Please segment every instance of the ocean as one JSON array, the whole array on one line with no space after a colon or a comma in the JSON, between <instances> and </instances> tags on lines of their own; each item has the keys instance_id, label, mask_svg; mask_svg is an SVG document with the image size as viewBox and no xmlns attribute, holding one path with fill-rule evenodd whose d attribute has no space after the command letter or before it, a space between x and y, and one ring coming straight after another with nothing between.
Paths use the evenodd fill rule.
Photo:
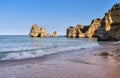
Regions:
<instances>
[{"instance_id":1,"label":"ocean","mask_svg":"<svg viewBox=\"0 0 120 78\"><path fill-rule=\"evenodd\" d=\"M28 36L22 35L1 35L0 38L0 60L18 60L30 58L42 57L46 55L49 55L55 53L66 51L77 50L84 49L88 49L94 47L99 46L99 42L98 44L97 39L93 38L68 38L63 36L57 37L40 38L32 38Z\"/></svg>"}]
</instances>

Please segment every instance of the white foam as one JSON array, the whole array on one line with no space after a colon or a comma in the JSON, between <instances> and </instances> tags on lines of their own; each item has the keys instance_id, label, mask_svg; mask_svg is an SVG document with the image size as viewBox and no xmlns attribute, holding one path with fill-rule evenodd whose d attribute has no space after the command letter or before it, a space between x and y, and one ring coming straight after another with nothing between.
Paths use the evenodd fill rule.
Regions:
<instances>
[{"instance_id":1,"label":"white foam","mask_svg":"<svg viewBox=\"0 0 120 78\"><path fill-rule=\"evenodd\" d=\"M46 53L41 50L38 50L33 53L29 52L13 53L10 53L5 57L0 60L18 60L28 58L33 58L42 56L46 54L48 53Z\"/></svg>"},{"instance_id":2,"label":"white foam","mask_svg":"<svg viewBox=\"0 0 120 78\"><path fill-rule=\"evenodd\" d=\"M91 44L81 45L80 43L80 46L70 46L64 50L73 50L85 48L86 49L98 46L100 45L97 43L89 43Z\"/></svg>"},{"instance_id":3,"label":"white foam","mask_svg":"<svg viewBox=\"0 0 120 78\"><path fill-rule=\"evenodd\" d=\"M3 58L0 60L17 60L29 58L41 57L42 56L55 53L63 51L67 51L80 49L83 48L90 48L95 47L100 45L97 43L91 43L89 44L77 46L71 46L67 47L59 48L52 49L52 48L48 50L45 51L41 50L36 50L32 52L25 52L13 53L9 53Z\"/></svg>"},{"instance_id":4,"label":"white foam","mask_svg":"<svg viewBox=\"0 0 120 78\"><path fill-rule=\"evenodd\" d=\"M116 41L118 42L110 42L114 44L119 44L120 42L120 41Z\"/></svg>"}]
</instances>

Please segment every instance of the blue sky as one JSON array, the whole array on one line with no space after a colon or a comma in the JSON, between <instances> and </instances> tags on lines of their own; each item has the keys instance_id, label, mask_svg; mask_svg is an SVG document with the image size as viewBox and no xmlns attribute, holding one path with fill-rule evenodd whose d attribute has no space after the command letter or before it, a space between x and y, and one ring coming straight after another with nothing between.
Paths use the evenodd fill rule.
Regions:
<instances>
[{"instance_id":1,"label":"blue sky","mask_svg":"<svg viewBox=\"0 0 120 78\"><path fill-rule=\"evenodd\" d=\"M58 31L61 35L66 34L66 28L69 26L75 26L76 24L89 25L93 18L94 19L99 18L103 18L105 13L106 12L117 2L119 2L119 0L0 0L0 35L28 35L33 24L37 24L41 27L45 27L47 31L47 32L51 33L54 31Z\"/></svg>"}]
</instances>

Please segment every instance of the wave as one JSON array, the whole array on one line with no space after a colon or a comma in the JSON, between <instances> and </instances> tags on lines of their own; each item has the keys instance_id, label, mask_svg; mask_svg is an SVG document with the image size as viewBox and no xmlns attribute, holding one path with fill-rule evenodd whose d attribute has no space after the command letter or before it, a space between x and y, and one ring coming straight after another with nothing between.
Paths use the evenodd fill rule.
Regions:
<instances>
[{"instance_id":1,"label":"wave","mask_svg":"<svg viewBox=\"0 0 120 78\"><path fill-rule=\"evenodd\" d=\"M112 42L110 43L116 44L120 44L120 41L116 41L118 42Z\"/></svg>"},{"instance_id":2,"label":"wave","mask_svg":"<svg viewBox=\"0 0 120 78\"><path fill-rule=\"evenodd\" d=\"M14 53L10 53L8 54L3 58L0 60L17 60L29 58L33 58L42 56L46 54L50 54L48 53L46 53L41 50L38 50L34 52L24 52Z\"/></svg>"},{"instance_id":3,"label":"wave","mask_svg":"<svg viewBox=\"0 0 120 78\"><path fill-rule=\"evenodd\" d=\"M58 48L60 47L54 48L53 48L46 50L40 50L36 49L30 50L26 50L14 52L7 53L5 56L6 57L1 58L1 60L19 60L23 59L30 58L42 57L42 56L51 54L65 51L69 51L81 49L85 48L86 49L98 46L100 45L97 43L90 43L90 44L75 46L62 47Z\"/></svg>"},{"instance_id":4,"label":"wave","mask_svg":"<svg viewBox=\"0 0 120 78\"><path fill-rule=\"evenodd\" d=\"M15 51L17 50L11 51L0 51L0 55L2 53L13 53L11 52L15 53L22 52L26 52L30 51L41 50L38 48L34 49L30 49L24 50L19 50Z\"/></svg>"}]
</instances>

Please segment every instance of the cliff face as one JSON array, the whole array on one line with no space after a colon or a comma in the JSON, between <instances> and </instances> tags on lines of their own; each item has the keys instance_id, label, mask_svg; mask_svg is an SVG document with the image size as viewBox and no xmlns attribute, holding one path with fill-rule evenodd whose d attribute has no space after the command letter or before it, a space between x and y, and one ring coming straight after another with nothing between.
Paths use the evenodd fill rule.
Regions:
<instances>
[{"instance_id":1,"label":"cliff face","mask_svg":"<svg viewBox=\"0 0 120 78\"><path fill-rule=\"evenodd\" d=\"M94 20L93 20L89 26L83 26L79 24L75 27L70 26L67 30L66 34L67 36L67 37L71 38L69 37L74 38L76 37L81 38L86 38L84 37L89 38L90 38L96 35L95 34L95 33L100 26L101 24L101 20L102 19L98 18Z\"/></svg>"},{"instance_id":2,"label":"cliff face","mask_svg":"<svg viewBox=\"0 0 120 78\"><path fill-rule=\"evenodd\" d=\"M31 29L31 30L29 34L31 37L42 37L40 38L45 37L51 37L51 35L48 33L47 33L45 28L42 27L38 28L40 27L36 24L34 24ZM56 31L55 31L52 36L52 37L57 37L58 36L58 32Z\"/></svg>"},{"instance_id":3,"label":"cliff face","mask_svg":"<svg viewBox=\"0 0 120 78\"><path fill-rule=\"evenodd\" d=\"M101 25L101 23L102 19L98 18L92 21L88 30L86 33L86 37L91 38L96 36L96 33L98 29Z\"/></svg>"},{"instance_id":4,"label":"cliff face","mask_svg":"<svg viewBox=\"0 0 120 78\"><path fill-rule=\"evenodd\" d=\"M73 38L77 37L79 38L84 37L89 38L94 37L98 37L98 40L107 41L105 40L110 41L116 41L120 40L120 3L115 4L107 13L106 12L104 18L102 19L98 18L92 21L90 25L88 26L77 25L76 27L70 26L67 30L67 34L66 32L67 37L73 37Z\"/></svg>"},{"instance_id":5,"label":"cliff face","mask_svg":"<svg viewBox=\"0 0 120 78\"><path fill-rule=\"evenodd\" d=\"M85 28L87 28L79 24L75 27L71 26L68 28L67 27L67 32L66 33L67 37L71 38L70 37L72 38L79 37L85 37L85 34L82 32L86 31Z\"/></svg>"},{"instance_id":6,"label":"cliff face","mask_svg":"<svg viewBox=\"0 0 120 78\"><path fill-rule=\"evenodd\" d=\"M109 41L113 41L120 40L120 3L118 3L114 5L105 15L102 21L102 24L99 28L97 32L98 40L102 41L100 40L104 41L106 40Z\"/></svg>"}]
</instances>

